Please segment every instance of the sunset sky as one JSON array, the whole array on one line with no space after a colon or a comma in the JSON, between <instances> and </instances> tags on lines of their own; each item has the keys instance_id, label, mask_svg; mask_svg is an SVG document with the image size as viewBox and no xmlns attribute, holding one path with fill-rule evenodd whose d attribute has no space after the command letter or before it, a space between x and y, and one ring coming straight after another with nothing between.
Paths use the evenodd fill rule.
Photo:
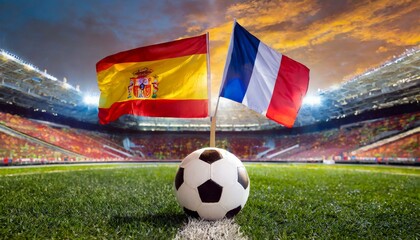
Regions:
<instances>
[{"instance_id":1,"label":"sunset sky","mask_svg":"<svg viewBox=\"0 0 420 240\"><path fill-rule=\"evenodd\" d=\"M415 0L358 0L352 1L347 0L230 1L219 0L187 1L158 0L150 1L128 0L88 0L84 1L62 0L0 0L0 47L15 54L59 79L67 78L70 85L80 85L81 90L86 93L99 94L96 78L95 63L104 57L127 49L198 35L209 31L210 39L212 89L214 93L218 92L221 80L234 19L262 41L283 54L304 64L310 68L310 93L322 89L326 89L370 68L379 65L388 59L420 44L420 2Z\"/></svg>"}]
</instances>

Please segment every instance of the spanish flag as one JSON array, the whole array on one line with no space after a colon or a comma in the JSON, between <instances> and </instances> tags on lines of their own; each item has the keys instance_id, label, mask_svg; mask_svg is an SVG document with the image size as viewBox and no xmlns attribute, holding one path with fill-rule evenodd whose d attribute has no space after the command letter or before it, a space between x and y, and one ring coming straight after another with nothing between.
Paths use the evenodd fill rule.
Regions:
<instances>
[{"instance_id":1,"label":"spanish flag","mask_svg":"<svg viewBox=\"0 0 420 240\"><path fill-rule=\"evenodd\" d=\"M121 116L127 114L140 116L159 117L194 118L203 118L208 116L208 82L207 55L208 51L207 44L207 34L204 35L153 45L138 48L114 54L99 61L96 65L99 91L101 91L98 116L101 124L106 124L116 120Z\"/></svg>"}]
</instances>

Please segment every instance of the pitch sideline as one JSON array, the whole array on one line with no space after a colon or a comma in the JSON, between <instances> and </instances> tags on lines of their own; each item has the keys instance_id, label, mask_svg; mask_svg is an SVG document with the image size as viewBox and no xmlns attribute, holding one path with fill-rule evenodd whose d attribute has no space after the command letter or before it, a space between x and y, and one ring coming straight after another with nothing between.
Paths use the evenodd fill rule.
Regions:
<instances>
[{"instance_id":1,"label":"pitch sideline","mask_svg":"<svg viewBox=\"0 0 420 240\"><path fill-rule=\"evenodd\" d=\"M6 174L2 175L0 173L0 177L4 177L23 176L27 175L46 174L54 173L75 172L79 172L93 170L107 170L131 168L140 168L153 167L164 166L166 165L171 166L171 163L154 164L156 163L140 163L142 164L134 163L130 163L116 164L113 166L108 165L112 163L107 163L103 164L99 163L95 163L93 164L84 164L62 165L42 165L20 166L16 166L8 167L9 169L28 168L46 168L50 167L63 166L63 168L68 166L69 168L61 170L42 171L28 172L23 172ZM109 167L96 167L80 169L75 168L78 166L90 166L88 165L94 166L107 165Z\"/></svg>"}]
</instances>

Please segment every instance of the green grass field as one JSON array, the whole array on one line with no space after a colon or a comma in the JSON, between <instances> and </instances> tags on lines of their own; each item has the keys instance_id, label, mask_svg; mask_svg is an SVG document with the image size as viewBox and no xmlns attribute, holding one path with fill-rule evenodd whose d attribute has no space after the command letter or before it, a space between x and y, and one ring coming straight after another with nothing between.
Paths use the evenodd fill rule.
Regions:
<instances>
[{"instance_id":1,"label":"green grass field","mask_svg":"<svg viewBox=\"0 0 420 240\"><path fill-rule=\"evenodd\" d=\"M129 239L171 239L188 220L177 203L173 191L173 182L178 164L150 165L135 164L100 164L96 165L73 165L20 168L0 168L0 239ZM420 239L420 168L409 167L321 165L291 164L248 164L247 168L251 181L251 192L246 206L235 218L236 223L240 225L242 233L250 239L358 239L362 238L375 239Z\"/></svg>"}]
</instances>

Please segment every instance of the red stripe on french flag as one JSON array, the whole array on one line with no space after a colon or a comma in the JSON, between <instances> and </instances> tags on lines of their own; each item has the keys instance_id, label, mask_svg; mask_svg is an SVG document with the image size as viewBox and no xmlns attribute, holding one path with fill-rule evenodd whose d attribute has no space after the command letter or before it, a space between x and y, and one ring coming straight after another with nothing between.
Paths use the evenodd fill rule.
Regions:
<instances>
[{"instance_id":1,"label":"red stripe on french flag","mask_svg":"<svg viewBox=\"0 0 420 240\"><path fill-rule=\"evenodd\" d=\"M303 99L307 92L309 83L309 69L304 65L283 55L282 58L278 74L269 106L266 115L268 118L280 123L287 127L292 127L294 123L301 106Z\"/></svg>"}]
</instances>

